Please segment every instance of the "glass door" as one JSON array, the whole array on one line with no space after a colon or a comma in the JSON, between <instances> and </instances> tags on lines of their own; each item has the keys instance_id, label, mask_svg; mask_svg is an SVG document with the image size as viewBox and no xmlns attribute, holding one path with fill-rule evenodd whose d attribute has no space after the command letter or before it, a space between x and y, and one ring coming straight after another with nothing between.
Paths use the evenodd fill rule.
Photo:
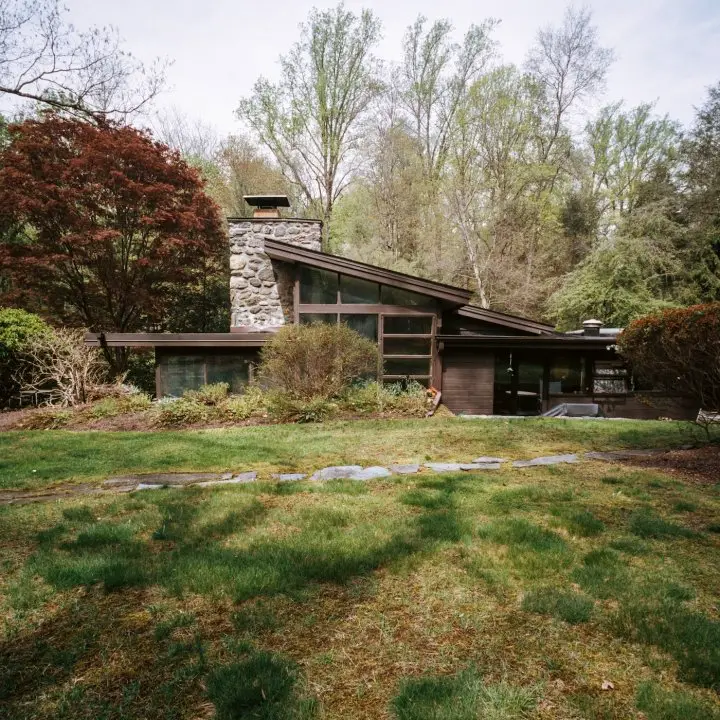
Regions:
<instances>
[{"instance_id":1,"label":"glass door","mask_svg":"<svg viewBox=\"0 0 720 720\"><path fill-rule=\"evenodd\" d=\"M544 390L544 363L530 360L509 352L500 351L496 355L494 383L493 412L498 415L519 415L528 416L541 414Z\"/></svg>"},{"instance_id":2,"label":"glass door","mask_svg":"<svg viewBox=\"0 0 720 720\"><path fill-rule=\"evenodd\" d=\"M521 360L517 363L516 415L540 415L542 411L544 364L536 362Z\"/></svg>"}]
</instances>

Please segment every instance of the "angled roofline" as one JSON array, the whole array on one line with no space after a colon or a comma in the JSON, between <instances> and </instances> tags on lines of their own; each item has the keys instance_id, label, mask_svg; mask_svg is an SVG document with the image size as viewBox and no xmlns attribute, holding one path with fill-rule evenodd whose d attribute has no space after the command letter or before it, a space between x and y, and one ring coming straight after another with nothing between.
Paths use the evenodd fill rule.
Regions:
<instances>
[{"instance_id":1,"label":"angled roofline","mask_svg":"<svg viewBox=\"0 0 720 720\"><path fill-rule=\"evenodd\" d=\"M546 349L605 350L613 348L614 344L611 338L603 337L573 336L557 333L552 335L534 336L502 336L480 335L453 335L440 333L436 337L437 341L449 347L517 348Z\"/></svg>"},{"instance_id":2,"label":"angled roofline","mask_svg":"<svg viewBox=\"0 0 720 720\"><path fill-rule=\"evenodd\" d=\"M264 238L264 251L271 259L302 264L321 269L328 270L375 282L390 285L459 305L467 305L473 293L468 290L371 265L326 253L295 246L282 241Z\"/></svg>"},{"instance_id":3,"label":"angled roofline","mask_svg":"<svg viewBox=\"0 0 720 720\"><path fill-rule=\"evenodd\" d=\"M543 335L558 336L563 334L557 332L553 326L535 321L525 318L483 308L472 305L465 305L456 311L458 315L504 326L533 333L537 335Z\"/></svg>"},{"instance_id":4,"label":"angled roofline","mask_svg":"<svg viewBox=\"0 0 720 720\"><path fill-rule=\"evenodd\" d=\"M181 333L177 334L165 333L87 333L85 337L85 346L102 347L101 335L104 336L104 343L109 347L229 347L233 348L242 347L261 347L272 337L273 333Z\"/></svg>"}]
</instances>

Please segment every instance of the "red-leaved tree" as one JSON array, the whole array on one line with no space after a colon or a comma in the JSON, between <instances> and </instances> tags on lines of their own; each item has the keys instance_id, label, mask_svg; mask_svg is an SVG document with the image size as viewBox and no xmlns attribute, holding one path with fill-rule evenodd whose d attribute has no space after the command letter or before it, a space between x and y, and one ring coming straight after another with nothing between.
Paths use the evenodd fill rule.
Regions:
<instances>
[{"instance_id":1,"label":"red-leaved tree","mask_svg":"<svg viewBox=\"0 0 720 720\"><path fill-rule=\"evenodd\" d=\"M631 323L619 336L617 342L619 353L630 362L635 374L658 389L687 397L695 401L699 407L709 411L720 411L720 302L673 309L640 318Z\"/></svg>"},{"instance_id":2,"label":"red-leaved tree","mask_svg":"<svg viewBox=\"0 0 720 720\"><path fill-rule=\"evenodd\" d=\"M185 287L197 285L212 263L216 267L225 254L225 237L217 206L204 192L199 172L187 165L178 154L137 129L108 122L97 125L53 114L9 126L11 141L0 153L0 226L4 240L0 241L0 268L10 279L14 300L45 311L55 320L100 331L132 331L162 324L172 303ZM123 369L124 354L107 357L117 370Z\"/></svg>"}]
</instances>

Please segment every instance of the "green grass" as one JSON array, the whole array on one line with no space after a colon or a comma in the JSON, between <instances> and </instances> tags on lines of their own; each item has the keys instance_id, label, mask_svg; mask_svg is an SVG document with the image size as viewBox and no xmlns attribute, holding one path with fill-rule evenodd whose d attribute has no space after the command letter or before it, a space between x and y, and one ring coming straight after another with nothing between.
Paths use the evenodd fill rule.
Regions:
<instances>
[{"instance_id":1,"label":"green grass","mask_svg":"<svg viewBox=\"0 0 720 720\"><path fill-rule=\"evenodd\" d=\"M156 432L75 432L59 430L10 432L0 434L0 488L36 488L67 481L93 481L115 474L162 471L222 471L255 468L269 472L280 470L297 471L310 470L329 464L357 463L369 465L393 462L423 462L427 460L469 460L481 454L498 454L513 458L587 450L678 446L692 439L702 440L696 428L686 423L649 421L569 422L548 419L523 421L471 420L438 417L430 420L328 422L314 425L279 425L199 431Z\"/></svg>"},{"instance_id":2,"label":"green grass","mask_svg":"<svg viewBox=\"0 0 720 720\"><path fill-rule=\"evenodd\" d=\"M720 517L720 487L681 483L655 470L612 468L616 483L607 483L607 466L591 463L563 468L393 477L365 483L342 481L192 488L62 499L51 503L0 506L0 705L7 716L21 720L264 718L496 719L621 720L643 714L650 720L715 718L720 707L720 620L717 613L719 535L704 530ZM697 509L673 514L679 499ZM603 678L615 683L612 693L599 691ZM649 500L630 492L633 488L647 492Z\"/></svg>"},{"instance_id":3,"label":"green grass","mask_svg":"<svg viewBox=\"0 0 720 720\"><path fill-rule=\"evenodd\" d=\"M527 594L523 599L522 609L529 612L551 615L570 624L576 624L588 621L592 613L593 601L585 595L559 590L555 588L541 588Z\"/></svg>"}]
</instances>

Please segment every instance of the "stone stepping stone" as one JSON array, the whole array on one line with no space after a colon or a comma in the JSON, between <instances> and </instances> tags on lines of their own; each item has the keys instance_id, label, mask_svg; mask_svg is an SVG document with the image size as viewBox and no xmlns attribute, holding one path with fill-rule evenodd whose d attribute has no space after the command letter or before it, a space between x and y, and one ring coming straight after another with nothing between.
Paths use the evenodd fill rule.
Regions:
<instances>
[{"instance_id":1,"label":"stone stepping stone","mask_svg":"<svg viewBox=\"0 0 720 720\"><path fill-rule=\"evenodd\" d=\"M308 475L304 473L277 473L272 475L272 477L280 482L286 482L299 481L304 480Z\"/></svg>"},{"instance_id":2,"label":"stone stepping stone","mask_svg":"<svg viewBox=\"0 0 720 720\"><path fill-rule=\"evenodd\" d=\"M168 486L180 486L197 484L206 481L213 481L226 480L233 477L233 473L155 473L120 476L115 476L104 481L103 485L107 487L112 487L141 484Z\"/></svg>"},{"instance_id":3,"label":"stone stepping stone","mask_svg":"<svg viewBox=\"0 0 720 720\"><path fill-rule=\"evenodd\" d=\"M545 466L566 463L578 463L578 458L577 454L566 454L562 455L539 457L528 460L517 460L512 462L512 466L519 468L538 466Z\"/></svg>"},{"instance_id":4,"label":"stone stepping stone","mask_svg":"<svg viewBox=\"0 0 720 720\"><path fill-rule=\"evenodd\" d=\"M361 470L358 472L354 473L350 479L357 480L369 480L392 476L392 474L389 469L381 466L371 466Z\"/></svg>"},{"instance_id":5,"label":"stone stepping stone","mask_svg":"<svg viewBox=\"0 0 720 720\"><path fill-rule=\"evenodd\" d=\"M470 461L474 464L494 464L508 462L505 458L494 457L490 456L481 456Z\"/></svg>"},{"instance_id":6,"label":"stone stepping stone","mask_svg":"<svg viewBox=\"0 0 720 720\"><path fill-rule=\"evenodd\" d=\"M330 466L317 471L311 476L310 480L353 479L354 475L362 471L362 466L358 465L349 465L345 466Z\"/></svg>"},{"instance_id":7,"label":"stone stepping stone","mask_svg":"<svg viewBox=\"0 0 720 720\"><path fill-rule=\"evenodd\" d=\"M424 466L437 473L483 470L496 470L501 468L500 463L480 463L436 462L427 462Z\"/></svg>"},{"instance_id":8,"label":"stone stepping stone","mask_svg":"<svg viewBox=\"0 0 720 720\"><path fill-rule=\"evenodd\" d=\"M230 484L244 484L254 482L257 477L257 472L251 471L240 473L231 477L218 480L205 481L197 483L197 487L207 487Z\"/></svg>"},{"instance_id":9,"label":"stone stepping stone","mask_svg":"<svg viewBox=\"0 0 720 720\"><path fill-rule=\"evenodd\" d=\"M461 464L461 469L465 471L486 470L497 470L501 469L501 462L482 462L474 461L470 463Z\"/></svg>"},{"instance_id":10,"label":"stone stepping stone","mask_svg":"<svg viewBox=\"0 0 720 720\"><path fill-rule=\"evenodd\" d=\"M160 484L144 483L140 483L136 486L135 490L141 491L144 490L156 490L165 488L167 486Z\"/></svg>"},{"instance_id":11,"label":"stone stepping stone","mask_svg":"<svg viewBox=\"0 0 720 720\"><path fill-rule=\"evenodd\" d=\"M394 474L398 474L402 475L409 474L415 474L419 472L420 468L420 464L393 464L389 466L389 470Z\"/></svg>"}]
</instances>

